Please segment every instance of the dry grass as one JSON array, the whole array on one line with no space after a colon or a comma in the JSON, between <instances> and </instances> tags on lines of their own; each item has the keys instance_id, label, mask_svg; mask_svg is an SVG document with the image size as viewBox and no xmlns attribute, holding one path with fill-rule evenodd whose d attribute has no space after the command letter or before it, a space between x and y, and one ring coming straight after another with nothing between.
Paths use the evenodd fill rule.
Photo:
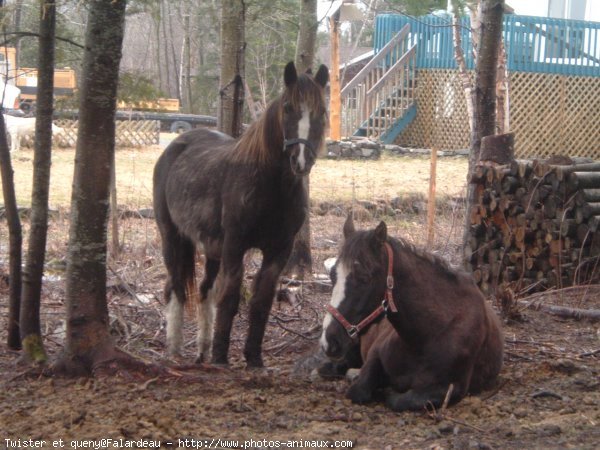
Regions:
<instances>
[{"instance_id":1,"label":"dry grass","mask_svg":"<svg viewBox=\"0 0 600 450\"><path fill-rule=\"evenodd\" d=\"M132 208L141 208L150 207L152 202L152 173L154 164L161 152L160 146L154 146L141 149L119 149L116 154L118 202ZM49 200L51 208L64 208L70 205L75 153L74 149L53 149ZM19 206L29 206L31 202L31 196L33 169L33 151L29 149L23 149L11 159L13 164L17 201Z\"/></svg>"},{"instance_id":2,"label":"dry grass","mask_svg":"<svg viewBox=\"0 0 600 450\"><path fill-rule=\"evenodd\" d=\"M406 193L419 193L427 195L429 178L429 159L386 156L376 161L347 161L322 159L317 162L311 174L311 198L316 202L328 201L333 202L347 201L352 199L367 200L381 199L388 200ZM160 146L151 146L141 149L118 149L116 155L118 204L133 208L150 208L152 203L152 173L155 162L162 150ZM52 208L64 208L69 206L73 173L74 149L54 149L51 176L50 203ZM464 194L467 164L466 159L446 158L438 161L437 192L438 197L455 197ZM30 206L33 166L33 150L23 148L17 155L13 155L17 201L20 206Z\"/></svg>"},{"instance_id":3,"label":"dry grass","mask_svg":"<svg viewBox=\"0 0 600 450\"><path fill-rule=\"evenodd\" d=\"M401 157L384 155L380 160L357 161L353 160L319 160L311 173L311 197L317 201L344 201L353 199L366 200L381 199L388 200L406 193L420 193L427 196L429 185L430 159L422 157ZM454 197L463 195L466 184L467 162L465 158L447 158L438 160L437 177L437 197Z\"/></svg>"}]
</instances>

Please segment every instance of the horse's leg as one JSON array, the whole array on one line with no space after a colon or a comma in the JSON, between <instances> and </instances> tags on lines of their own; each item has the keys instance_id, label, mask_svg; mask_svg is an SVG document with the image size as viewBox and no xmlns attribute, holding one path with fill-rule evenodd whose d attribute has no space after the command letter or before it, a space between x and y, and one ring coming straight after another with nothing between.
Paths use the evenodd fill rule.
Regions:
<instances>
[{"instance_id":1,"label":"horse's leg","mask_svg":"<svg viewBox=\"0 0 600 450\"><path fill-rule=\"evenodd\" d=\"M349 369L359 369L362 365L362 358L360 350L360 344L357 344L350 349L342 361L327 361L317 369L318 374L323 378L328 379L343 378Z\"/></svg>"},{"instance_id":2,"label":"horse's leg","mask_svg":"<svg viewBox=\"0 0 600 450\"><path fill-rule=\"evenodd\" d=\"M15 133L11 132L10 134L11 146L10 153L14 153L19 149L17 148L18 144L17 141L18 137L17 133Z\"/></svg>"},{"instance_id":3,"label":"horse's leg","mask_svg":"<svg viewBox=\"0 0 600 450\"><path fill-rule=\"evenodd\" d=\"M291 251L292 245L280 252L276 252L268 251L263 253L263 262L254 283L254 290L253 295L250 301L249 314L249 331L244 350L244 356L249 367L263 367L262 352L262 343L268 318L275 294L276 286L280 275L287 262Z\"/></svg>"},{"instance_id":4,"label":"horse's leg","mask_svg":"<svg viewBox=\"0 0 600 450\"><path fill-rule=\"evenodd\" d=\"M373 400L373 392L387 383L387 377L380 358L375 349L371 349L365 363L361 369L358 377L351 385L346 393L346 397L350 399L354 403L362 404L367 403Z\"/></svg>"},{"instance_id":5,"label":"horse's leg","mask_svg":"<svg viewBox=\"0 0 600 450\"><path fill-rule=\"evenodd\" d=\"M245 250L241 244L236 240L226 239L224 240L218 287L217 311L212 349L212 362L215 364L228 364L228 352L230 341L230 337L233 320L238 311L240 296L240 291L243 274L243 257Z\"/></svg>"},{"instance_id":6,"label":"horse's leg","mask_svg":"<svg viewBox=\"0 0 600 450\"><path fill-rule=\"evenodd\" d=\"M214 331L215 301L214 283L219 271L220 263L219 259L210 258L207 254L205 266L205 275L200 287L200 302L197 311L198 332L197 337L197 362L202 362L208 360Z\"/></svg>"},{"instance_id":7,"label":"horse's leg","mask_svg":"<svg viewBox=\"0 0 600 450\"><path fill-rule=\"evenodd\" d=\"M167 304L165 309L166 323L166 338L167 354L171 356L179 355L181 350L183 338L182 332L183 322L183 307L176 295L170 275L165 286L165 297Z\"/></svg>"},{"instance_id":8,"label":"horse's leg","mask_svg":"<svg viewBox=\"0 0 600 450\"><path fill-rule=\"evenodd\" d=\"M426 388L416 389L412 389L401 393L391 388L385 390L385 401L387 406L394 411L421 410L429 406L437 408L442 406L449 389L449 385L433 385ZM450 396L449 404L455 403L465 396L464 388L453 386L453 390Z\"/></svg>"},{"instance_id":9,"label":"horse's leg","mask_svg":"<svg viewBox=\"0 0 600 450\"><path fill-rule=\"evenodd\" d=\"M167 339L167 354L172 355L180 354L183 338L182 330L183 322L183 311L187 296L185 291L193 284L194 270L195 246L191 241L179 234L172 223L168 220L159 222L163 246L163 252L164 262L168 272L168 278L165 288L165 297L167 302L166 313L167 325L166 329Z\"/></svg>"}]
</instances>

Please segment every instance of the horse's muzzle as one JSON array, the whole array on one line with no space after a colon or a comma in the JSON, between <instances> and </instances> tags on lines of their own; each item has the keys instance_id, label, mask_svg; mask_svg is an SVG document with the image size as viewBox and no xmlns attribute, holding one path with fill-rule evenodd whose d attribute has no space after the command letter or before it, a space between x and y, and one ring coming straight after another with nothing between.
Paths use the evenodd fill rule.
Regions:
<instances>
[{"instance_id":1,"label":"horse's muzzle","mask_svg":"<svg viewBox=\"0 0 600 450\"><path fill-rule=\"evenodd\" d=\"M315 147L311 141L301 138L295 138L293 139L288 139L284 140L284 152L289 150L289 153L291 168L294 174L298 176L303 176L308 175L314 163L316 153L315 151ZM302 144L304 148L300 147Z\"/></svg>"}]
</instances>

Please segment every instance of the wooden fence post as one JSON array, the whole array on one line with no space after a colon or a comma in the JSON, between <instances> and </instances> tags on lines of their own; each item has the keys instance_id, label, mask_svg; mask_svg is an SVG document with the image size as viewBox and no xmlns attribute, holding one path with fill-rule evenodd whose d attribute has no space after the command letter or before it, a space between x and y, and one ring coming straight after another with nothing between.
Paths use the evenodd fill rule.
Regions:
<instances>
[{"instance_id":1,"label":"wooden fence post","mask_svg":"<svg viewBox=\"0 0 600 450\"><path fill-rule=\"evenodd\" d=\"M437 150L435 147L431 149L430 178L427 217L427 248L430 249L433 247L434 239L434 227L435 219L436 201L435 197L436 193L436 181L437 159Z\"/></svg>"}]
</instances>

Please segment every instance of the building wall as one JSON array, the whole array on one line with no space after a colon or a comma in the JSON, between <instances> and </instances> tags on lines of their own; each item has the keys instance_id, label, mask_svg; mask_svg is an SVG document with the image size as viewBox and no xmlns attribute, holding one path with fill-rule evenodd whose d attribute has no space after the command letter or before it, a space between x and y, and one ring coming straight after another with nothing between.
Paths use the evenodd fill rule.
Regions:
<instances>
[{"instance_id":1,"label":"building wall","mask_svg":"<svg viewBox=\"0 0 600 450\"><path fill-rule=\"evenodd\" d=\"M548 17L583 20L600 22L600 1L596 0L528 0L526 1L518 0L508 1L508 3L514 10L516 14L531 16Z\"/></svg>"}]
</instances>

